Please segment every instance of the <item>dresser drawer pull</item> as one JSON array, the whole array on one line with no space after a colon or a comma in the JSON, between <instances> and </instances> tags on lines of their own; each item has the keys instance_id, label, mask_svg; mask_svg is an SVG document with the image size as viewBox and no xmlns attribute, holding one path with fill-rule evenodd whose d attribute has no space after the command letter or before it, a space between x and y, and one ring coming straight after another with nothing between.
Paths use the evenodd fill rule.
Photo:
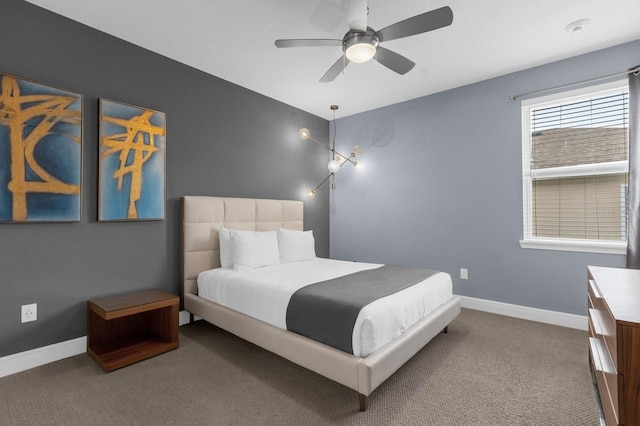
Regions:
<instances>
[{"instance_id":1,"label":"dresser drawer pull","mask_svg":"<svg viewBox=\"0 0 640 426\"><path fill-rule=\"evenodd\" d=\"M611 361L611 359L606 348L602 348L602 341L596 338L589 338L590 348L591 350L594 367L597 371L599 371L610 374L617 374L617 372Z\"/></svg>"},{"instance_id":2,"label":"dresser drawer pull","mask_svg":"<svg viewBox=\"0 0 640 426\"><path fill-rule=\"evenodd\" d=\"M589 309L589 317L591 320L593 326L593 330L596 335L603 336L603 331L598 319L598 314L596 310L594 309Z\"/></svg>"},{"instance_id":3,"label":"dresser drawer pull","mask_svg":"<svg viewBox=\"0 0 640 426\"><path fill-rule=\"evenodd\" d=\"M593 280L589 280L589 284L592 291L596 299L602 299L602 296L598 287L595 281Z\"/></svg>"},{"instance_id":4,"label":"dresser drawer pull","mask_svg":"<svg viewBox=\"0 0 640 426\"><path fill-rule=\"evenodd\" d=\"M589 342L592 361L593 363L594 369L601 372L603 371L602 364L600 358L599 350L597 348L597 339L593 338L589 338Z\"/></svg>"}]
</instances>

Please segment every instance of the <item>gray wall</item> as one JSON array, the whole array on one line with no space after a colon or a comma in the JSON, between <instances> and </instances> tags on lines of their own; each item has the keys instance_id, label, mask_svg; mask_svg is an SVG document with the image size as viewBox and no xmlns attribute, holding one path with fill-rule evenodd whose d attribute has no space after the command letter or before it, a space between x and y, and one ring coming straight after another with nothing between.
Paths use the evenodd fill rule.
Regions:
<instances>
[{"instance_id":1,"label":"gray wall","mask_svg":"<svg viewBox=\"0 0 640 426\"><path fill-rule=\"evenodd\" d=\"M337 145L347 153L356 142L365 148L363 174L346 167L337 178L337 190L331 192L331 257L362 261L421 266L447 271L452 275L455 293L472 297L582 315L586 315L586 265L624 266L626 256L522 249L518 242L522 237L521 118L520 102L508 99L511 95L620 72L640 63L640 40L628 44L554 63L338 120ZM460 280L460 268L469 268L469 281Z\"/></svg>"},{"instance_id":2,"label":"gray wall","mask_svg":"<svg viewBox=\"0 0 640 426\"><path fill-rule=\"evenodd\" d=\"M88 298L136 289L157 288L179 293L179 196L184 195L205 195L291 199L303 199L303 189L315 185L326 173L327 150L297 140L296 132L300 126L308 127L321 138L328 139L327 121L175 62L19 0L3 0L0 15L0 71L82 93L84 98L82 219L80 223L60 224L0 224L0 356L75 338L86 334L86 302ZM99 97L159 110L167 114L166 215L165 221L129 223L97 223L97 118ZM327 256L329 251L329 196L326 186L314 201L305 204L305 228L314 230L318 255ZM38 302L38 321L20 324L20 305Z\"/></svg>"}]
</instances>

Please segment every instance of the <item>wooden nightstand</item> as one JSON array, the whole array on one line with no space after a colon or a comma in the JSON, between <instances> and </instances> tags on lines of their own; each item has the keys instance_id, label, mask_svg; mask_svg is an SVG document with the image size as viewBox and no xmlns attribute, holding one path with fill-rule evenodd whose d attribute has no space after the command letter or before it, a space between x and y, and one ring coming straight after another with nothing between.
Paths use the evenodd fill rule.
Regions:
<instances>
[{"instance_id":1,"label":"wooden nightstand","mask_svg":"<svg viewBox=\"0 0 640 426\"><path fill-rule=\"evenodd\" d=\"M104 370L108 372L177 348L179 344L178 330L179 296L159 290L147 290L93 299L88 301L87 352Z\"/></svg>"}]
</instances>

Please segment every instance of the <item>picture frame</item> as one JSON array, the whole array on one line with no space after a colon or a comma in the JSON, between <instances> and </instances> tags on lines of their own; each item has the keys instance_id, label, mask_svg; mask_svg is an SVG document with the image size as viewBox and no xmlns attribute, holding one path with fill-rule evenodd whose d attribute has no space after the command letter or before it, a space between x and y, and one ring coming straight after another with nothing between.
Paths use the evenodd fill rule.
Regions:
<instances>
[{"instance_id":1,"label":"picture frame","mask_svg":"<svg viewBox=\"0 0 640 426\"><path fill-rule=\"evenodd\" d=\"M120 221L165 220L165 178L166 156L166 115L158 111L106 99L99 98L99 116L98 221Z\"/></svg>"},{"instance_id":2,"label":"picture frame","mask_svg":"<svg viewBox=\"0 0 640 426\"><path fill-rule=\"evenodd\" d=\"M59 222L80 222L81 216L82 174L83 94L0 72L0 223Z\"/></svg>"}]
</instances>

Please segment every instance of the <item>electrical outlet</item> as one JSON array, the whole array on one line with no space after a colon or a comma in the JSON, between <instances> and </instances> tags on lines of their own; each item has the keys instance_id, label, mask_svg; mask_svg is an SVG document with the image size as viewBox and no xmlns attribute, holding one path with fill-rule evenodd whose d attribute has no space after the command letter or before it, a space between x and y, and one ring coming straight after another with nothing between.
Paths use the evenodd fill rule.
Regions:
<instances>
[{"instance_id":1,"label":"electrical outlet","mask_svg":"<svg viewBox=\"0 0 640 426\"><path fill-rule=\"evenodd\" d=\"M22 305L21 310L21 322L23 323L27 322L36 321L37 319L37 305L38 304L35 303L27 305Z\"/></svg>"},{"instance_id":2,"label":"electrical outlet","mask_svg":"<svg viewBox=\"0 0 640 426\"><path fill-rule=\"evenodd\" d=\"M461 268L460 271L460 278L463 280L467 280L468 278L468 269L464 268Z\"/></svg>"}]
</instances>

